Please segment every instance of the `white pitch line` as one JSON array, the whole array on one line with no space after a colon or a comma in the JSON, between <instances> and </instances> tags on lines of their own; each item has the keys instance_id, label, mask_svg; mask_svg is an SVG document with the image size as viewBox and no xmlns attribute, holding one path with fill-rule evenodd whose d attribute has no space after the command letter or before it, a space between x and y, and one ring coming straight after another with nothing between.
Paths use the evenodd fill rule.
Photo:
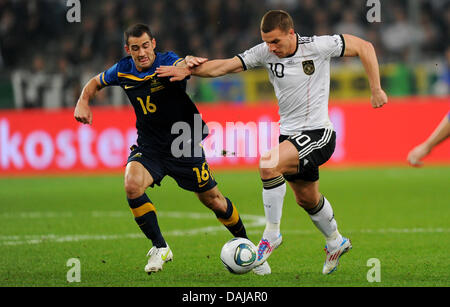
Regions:
<instances>
[{"instance_id":1,"label":"white pitch line","mask_svg":"<svg viewBox=\"0 0 450 307\"><path fill-rule=\"evenodd\" d=\"M77 242L81 241L102 240L137 239L145 238L143 234L137 233L133 233L131 234L95 235L57 235L53 234L43 235L26 235L0 236L0 245L7 246L40 244L45 242L52 243ZM450 232L450 229L442 228L423 228L401 229L390 228L388 229L367 229L346 231L346 233L357 233L362 234L366 233L373 234L390 234L394 233L401 234L430 233L446 233ZM194 229L168 231L164 233L167 236L193 236L204 233L212 234L224 231L223 226L213 226ZM311 230L284 230L283 234L297 234L306 235L317 234L319 231ZM247 224L247 229L262 226L260 222L256 222ZM254 230L247 232L250 234L262 234L261 230Z\"/></svg>"},{"instance_id":2,"label":"white pitch line","mask_svg":"<svg viewBox=\"0 0 450 307\"><path fill-rule=\"evenodd\" d=\"M35 219L54 218L71 218L74 216L73 212L41 212L37 211L35 212L13 212L1 213L0 216L1 219Z\"/></svg>"},{"instance_id":3,"label":"white pitch line","mask_svg":"<svg viewBox=\"0 0 450 307\"><path fill-rule=\"evenodd\" d=\"M0 245L8 246L30 244L39 244L47 242L57 243L85 241L90 240L107 240L130 239L144 238L145 236L140 233L134 233L132 234L94 235L58 235L54 234L40 235L0 235ZM164 232L164 236L192 236L204 233L212 234L213 233L224 231L224 226L212 226L193 229L173 230ZM159 212L158 217L173 218L204 219L215 219L214 214L210 213L178 212ZM69 215L70 212L57 213L55 212L25 212L21 215L26 218L38 218L71 217L74 215ZM248 229L265 225L265 217L254 215L241 215L242 218L246 220L246 228ZM92 217L105 217L105 215L109 217L130 217L130 212L114 211L103 212L99 211L90 212ZM7 215L3 214L0 217L7 217Z\"/></svg>"},{"instance_id":4,"label":"white pitch line","mask_svg":"<svg viewBox=\"0 0 450 307\"><path fill-rule=\"evenodd\" d=\"M394 233L401 234L425 233L446 233L450 232L450 228L405 228L401 229L391 228L385 229L368 229L352 230L348 230L342 231L346 234L396 234ZM282 234L296 234L303 235L320 234L319 230L312 229L310 230L281 230ZM257 234L257 231L249 231L248 234Z\"/></svg>"},{"instance_id":5,"label":"white pitch line","mask_svg":"<svg viewBox=\"0 0 450 307\"><path fill-rule=\"evenodd\" d=\"M74 242L94 240L105 240L136 239L145 238L144 234L136 232L129 234L93 235L85 235L81 234L67 235L48 234L44 235L0 235L0 245L9 246L30 244ZM345 230L345 233L376 234L390 234L395 233L400 234L423 233L449 233L450 229L446 228L388 228L384 229L373 229ZM69 212L22 212L17 214L7 213L0 214L0 218L15 218L19 217L32 219L41 218L73 217L75 213ZM163 232L167 236L193 236L206 233L212 234L224 231L224 226L214 226L191 229L184 229L174 230ZM158 217L171 218L208 219L215 218L213 213L178 212L158 212ZM266 222L265 217L256 215L241 215L246 225L247 230L250 229L264 226ZM130 213L125 210L123 211L99 211L85 212L92 217L129 217ZM293 234L308 235L320 233L316 229L304 230L287 230L285 229L281 231L285 234ZM262 230L255 230L246 231L250 234L262 234Z\"/></svg>"},{"instance_id":6,"label":"white pitch line","mask_svg":"<svg viewBox=\"0 0 450 307\"><path fill-rule=\"evenodd\" d=\"M13 236L0 236L0 245L10 245L8 246L16 245L49 243L54 243L73 242L93 240L107 240L130 239L146 238L142 233L134 233L132 234L124 234L102 235L57 235L53 234L45 235L35 235ZM212 234L218 232L225 231L224 226L213 226L209 227L206 227L194 229L178 230L167 231L163 234L168 237L171 236L193 236L204 233ZM262 225L259 221L254 223L248 223L245 228L259 227Z\"/></svg>"},{"instance_id":7,"label":"white pitch line","mask_svg":"<svg viewBox=\"0 0 450 307\"><path fill-rule=\"evenodd\" d=\"M79 216L88 216L96 218L124 218L132 217L132 214L130 210L125 209L118 211L100 211L74 212L57 212L55 211L51 212L47 211L43 212L38 211L22 212L12 212L0 213L0 219L35 219L58 218L71 218ZM178 218L201 219L208 219L215 218L214 213L210 212L199 213L193 212L179 212L157 211L158 217L169 218ZM246 219L257 220L265 219L263 216L255 215L242 214L241 217Z\"/></svg>"}]
</instances>

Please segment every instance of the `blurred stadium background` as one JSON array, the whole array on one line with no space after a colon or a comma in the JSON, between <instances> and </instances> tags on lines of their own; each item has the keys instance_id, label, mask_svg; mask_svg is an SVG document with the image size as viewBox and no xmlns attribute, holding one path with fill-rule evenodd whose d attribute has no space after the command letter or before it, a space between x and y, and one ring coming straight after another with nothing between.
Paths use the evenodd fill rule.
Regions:
<instances>
[{"instance_id":1,"label":"blurred stadium background","mask_svg":"<svg viewBox=\"0 0 450 307\"><path fill-rule=\"evenodd\" d=\"M66 0L0 0L0 225L0 285L66 285L67 259L74 257L82 259L84 285L117 285L202 286L369 285L366 279L368 257L378 257L383 263L383 285L448 285L449 209L450 141L440 144L425 160L423 169L407 168L406 157L410 149L427 138L450 108L450 0L381 0L381 22L367 22L368 0L111 0L81 1L81 22L70 23L66 18L69 7ZM249 274L238 279L218 272L223 269L216 255L229 235L191 193L182 192L173 181L164 181L163 187L149 191L162 217L160 223L178 257L167 269L168 273L147 278L141 274L148 243L140 233L126 208L122 176L129 146L136 140L135 116L121 88L105 88L92 103L94 118L93 126L81 125L73 119L73 110L85 82L123 57L123 29L136 22L149 23L157 41L157 51L174 51L181 56L191 54L213 58L231 57L260 42L259 21L267 9L285 9L293 15L297 32L304 36L341 33L355 34L372 42L378 54L383 86L389 96L389 103L381 109L371 109L369 86L359 59L334 59L331 71L330 117L337 132L337 147L332 159L322 168L321 187L336 204L335 209L345 233L349 232L356 247L338 275L326 280L319 274L323 259L321 238L295 204L292 194L287 195L283 223L286 246L281 257L272 257L274 274L263 280ZM262 69L214 79L190 78L188 91L213 132L204 145L209 162L225 194L229 193L245 217L252 240L258 240L264 225L260 183L256 169L260 152L278 143L277 104L266 71ZM224 158L222 148L231 153Z\"/></svg>"},{"instance_id":2,"label":"blurred stadium background","mask_svg":"<svg viewBox=\"0 0 450 307\"><path fill-rule=\"evenodd\" d=\"M262 1L242 0L181 0L125 1L115 0L81 1L81 23L70 23L66 21L67 0L0 0L0 79L0 108L71 107L75 104L85 80L113 64L123 56L123 29L136 21L150 24L158 43L157 51L173 50L181 56L191 54L213 58L231 57L260 42L259 25L261 17L268 9L279 8L289 11L295 20L297 31L304 36L340 33L350 33L371 41L376 48L382 68L383 84L390 96L431 95L449 95L450 35L450 6L448 0L381 1L381 22L367 22L366 15L370 8L364 0L321 1L305 0L266 0ZM192 80L189 91L195 100L200 103L223 101L245 104L274 99L271 88L267 83L266 73L262 71L251 75L243 74L219 80ZM353 59L342 61L338 60L333 67L331 98L368 97L368 88L359 61ZM96 105L119 105L128 103L118 91L96 98ZM56 98L45 99L46 95Z\"/></svg>"}]
</instances>

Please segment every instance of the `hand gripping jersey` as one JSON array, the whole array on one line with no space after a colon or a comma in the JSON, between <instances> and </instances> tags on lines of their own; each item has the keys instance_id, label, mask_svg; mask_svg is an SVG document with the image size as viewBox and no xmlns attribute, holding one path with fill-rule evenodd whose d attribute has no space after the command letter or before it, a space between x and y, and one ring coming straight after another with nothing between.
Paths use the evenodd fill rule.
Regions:
<instances>
[{"instance_id":1,"label":"hand gripping jersey","mask_svg":"<svg viewBox=\"0 0 450 307\"><path fill-rule=\"evenodd\" d=\"M130 56L124 58L105 72L100 75L101 82L103 86L121 86L125 91L134 109L136 116L136 125L138 136L137 142L139 146L146 146L154 150L167 153L171 152L171 145L174 139L180 136L183 131L177 131L177 133L172 133L172 128L175 123L183 122L188 124L191 130L191 145L197 144L208 135L206 124L201 120L201 129L200 133L195 133L195 128L199 129L200 127L193 127L196 121L195 116L199 113L196 107L185 91L186 87L186 80L179 82L170 82L168 78L160 78L156 76L156 68L162 65L174 65L182 60L174 52L167 52L165 53L156 53L156 57L154 63L147 71L139 72ZM198 140L193 137L197 136Z\"/></svg>"},{"instance_id":2,"label":"hand gripping jersey","mask_svg":"<svg viewBox=\"0 0 450 307\"><path fill-rule=\"evenodd\" d=\"M330 63L331 57L344 56L345 42L342 35L305 37L300 37L297 33L297 48L294 54L285 58L280 58L270 52L266 43L261 43L237 56L242 60L245 70L261 66L268 70L270 82L272 83L279 104L280 126L280 134L285 135L294 135L307 130L313 130L325 128L334 129L328 115L328 105L330 81Z\"/></svg>"}]
</instances>

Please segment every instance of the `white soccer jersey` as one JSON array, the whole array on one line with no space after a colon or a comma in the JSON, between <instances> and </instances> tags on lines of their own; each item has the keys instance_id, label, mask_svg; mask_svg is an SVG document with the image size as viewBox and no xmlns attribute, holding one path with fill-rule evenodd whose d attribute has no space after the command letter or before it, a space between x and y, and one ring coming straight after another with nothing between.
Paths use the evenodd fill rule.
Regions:
<instances>
[{"instance_id":1,"label":"white soccer jersey","mask_svg":"<svg viewBox=\"0 0 450 307\"><path fill-rule=\"evenodd\" d=\"M297 49L293 55L285 58L280 58L270 52L267 43L261 43L237 56L242 60L245 70L261 66L268 70L270 82L272 83L279 104L280 126L280 132L284 135L294 135L302 131L333 127L328 115L328 105L330 82L330 63L331 57L343 56L345 49L345 42L342 35L301 37L297 33Z\"/></svg>"}]
</instances>

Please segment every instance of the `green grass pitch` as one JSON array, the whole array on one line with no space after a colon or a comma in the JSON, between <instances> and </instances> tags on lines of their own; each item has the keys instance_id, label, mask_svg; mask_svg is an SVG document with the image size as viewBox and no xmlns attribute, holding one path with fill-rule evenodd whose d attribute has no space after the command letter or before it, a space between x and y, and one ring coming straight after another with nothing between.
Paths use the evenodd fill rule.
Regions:
<instances>
[{"instance_id":1,"label":"green grass pitch","mask_svg":"<svg viewBox=\"0 0 450 307\"><path fill-rule=\"evenodd\" d=\"M323 169L321 173L321 191L332 203L340 232L352 239L353 249L341 259L340 266L335 273L325 276L320 273L325 255L323 237L313 225L306 213L295 204L292 192L288 189L283 211L282 228L284 242L269 259L273 274L263 277L250 273L243 275L231 275L223 266L219 258L221 247L231 236L210 211L199 202L194 194L180 189L172 179L165 178L161 187L146 190L157 209L161 228L174 253L174 261L166 264L163 271L149 276L143 270L150 244L137 227L126 202L121 175L99 176L0 178L0 286L73 286L230 287L377 286L450 286L450 265L448 254L450 247L450 166L417 168L387 168ZM235 203L245 223L251 240L257 244L264 228L264 215L261 198L261 184L256 170L234 172L230 171L214 173L221 191ZM72 257L80 260L80 282L68 283L67 272L72 268L66 264ZM380 266L380 282L369 282L367 276L372 267L367 265L370 258L378 258Z\"/></svg>"}]
</instances>

